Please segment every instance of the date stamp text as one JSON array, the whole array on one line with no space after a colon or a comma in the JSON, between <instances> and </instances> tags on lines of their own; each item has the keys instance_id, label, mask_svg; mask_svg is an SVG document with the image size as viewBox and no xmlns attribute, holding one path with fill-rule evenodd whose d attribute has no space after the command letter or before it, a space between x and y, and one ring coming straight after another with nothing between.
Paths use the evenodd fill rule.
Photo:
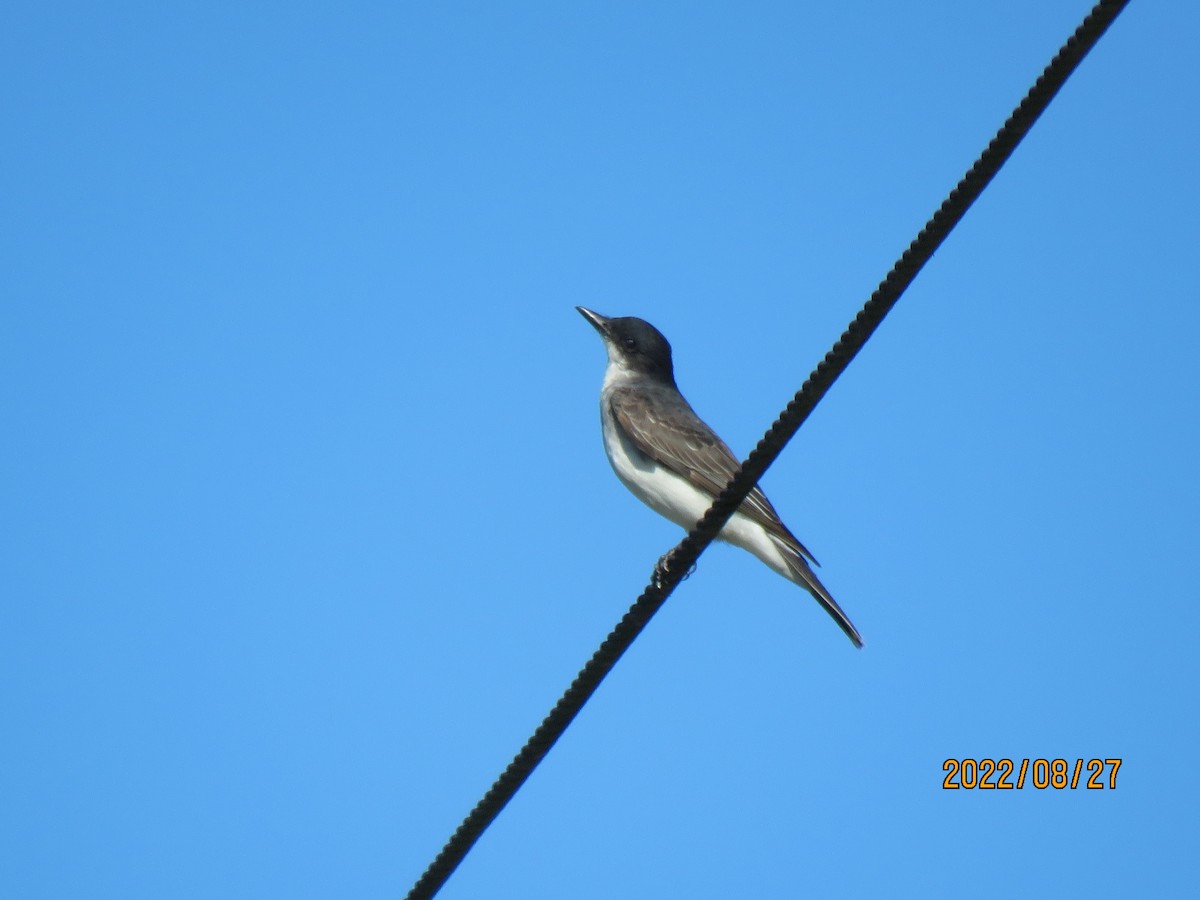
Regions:
<instances>
[{"instance_id":1,"label":"date stamp text","mask_svg":"<svg viewBox=\"0 0 1200 900\"><path fill-rule=\"evenodd\" d=\"M1116 789L1118 772L1122 763L1122 758L1092 759L1023 759L1015 762L1011 758L989 759L951 758L944 761L943 768L945 775L942 784L942 789L1024 789L1028 784L1039 790L1050 788L1059 790L1084 788L1091 790Z\"/></svg>"}]
</instances>

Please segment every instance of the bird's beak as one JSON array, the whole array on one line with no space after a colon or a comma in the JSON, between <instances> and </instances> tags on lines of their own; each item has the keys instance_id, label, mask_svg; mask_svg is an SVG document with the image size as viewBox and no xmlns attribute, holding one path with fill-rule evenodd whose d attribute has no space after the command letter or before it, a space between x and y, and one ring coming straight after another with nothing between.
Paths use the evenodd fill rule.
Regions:
<instances>
[{"instance_id":1,"label":"bird's beak","mask_svg":"<svg viewBox=\"0 0 1200 900\"><path fill-rule=\"evenodd\" d=\"M575 307L585 319L592 324L601 335L607 339L610 319L595 312L581 306Z\"/></svg>"}]
</instances>

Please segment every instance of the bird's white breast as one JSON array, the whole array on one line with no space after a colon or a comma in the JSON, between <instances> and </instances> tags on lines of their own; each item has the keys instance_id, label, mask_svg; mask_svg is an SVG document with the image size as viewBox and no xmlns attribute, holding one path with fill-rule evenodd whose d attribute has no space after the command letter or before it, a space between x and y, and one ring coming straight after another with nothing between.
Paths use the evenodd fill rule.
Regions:
<instances>
[{"instance_id":1,"label":"bird's white breast","mask_svg":"<svg viewBox=\"0 0 1200 900\"><path fill-rule=\"evenodd\" d=\"M600 399L603 439L606 455L617 477L634 495L653 510L686 530L693 528L712 503L713 498L682 477L643 453L624 433L616 421L610 402L612 390L627 383L633 375L619 361L611 358L606 371ZM791 578L780 550L761 525L739 513L730 519L719 534L719 538L749 551L785 577Z\"/></svg>"}]
</instances>

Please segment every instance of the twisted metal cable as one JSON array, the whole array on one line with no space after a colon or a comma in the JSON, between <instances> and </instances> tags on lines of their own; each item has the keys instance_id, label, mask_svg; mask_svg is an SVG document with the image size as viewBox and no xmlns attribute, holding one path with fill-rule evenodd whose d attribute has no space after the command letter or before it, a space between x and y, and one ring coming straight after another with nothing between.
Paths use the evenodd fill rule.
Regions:
<instances>
[{"instance_id":1,"label":"twisted metal cable","mask_svg":"<svg viewBox=\"0 0 1200 900\"><path fill-rule=\"evenodd\" d=\"M853 321L801 387L697 525L668 555L669 566L657 568L651 581L588 662L521 750L457 829L406 897L410 900L424 900L435 895L482 834L550 750L629 646L659 609L854 357L860 350L923 267L997 173L1069 77L1130 0L1100 0L1058 52L986 148L891 269Z\"/></svg>"}]
</instances>

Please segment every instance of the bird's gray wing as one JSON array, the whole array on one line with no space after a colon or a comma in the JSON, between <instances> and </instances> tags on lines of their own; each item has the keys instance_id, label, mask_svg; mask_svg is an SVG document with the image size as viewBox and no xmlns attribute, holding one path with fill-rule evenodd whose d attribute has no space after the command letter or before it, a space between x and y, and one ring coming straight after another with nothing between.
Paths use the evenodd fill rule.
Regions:
<instances>
[{"instance_id":1,"label":"bird's gray wing","mask_svg":"<svg viewBox=\"0 0 1200 900\"><path fill-rule=\"evenodd\" d=\"M740 462L715 432L705 424L676 392L615 387L611 392L609 401L611 410L620 427L640 451L715 498L725 487L740 467ZM819 565L813 556L783 524L772 505L756 485L740 506L739 511L794 547L805 557Z\"/></svg>"}]
</instances>

